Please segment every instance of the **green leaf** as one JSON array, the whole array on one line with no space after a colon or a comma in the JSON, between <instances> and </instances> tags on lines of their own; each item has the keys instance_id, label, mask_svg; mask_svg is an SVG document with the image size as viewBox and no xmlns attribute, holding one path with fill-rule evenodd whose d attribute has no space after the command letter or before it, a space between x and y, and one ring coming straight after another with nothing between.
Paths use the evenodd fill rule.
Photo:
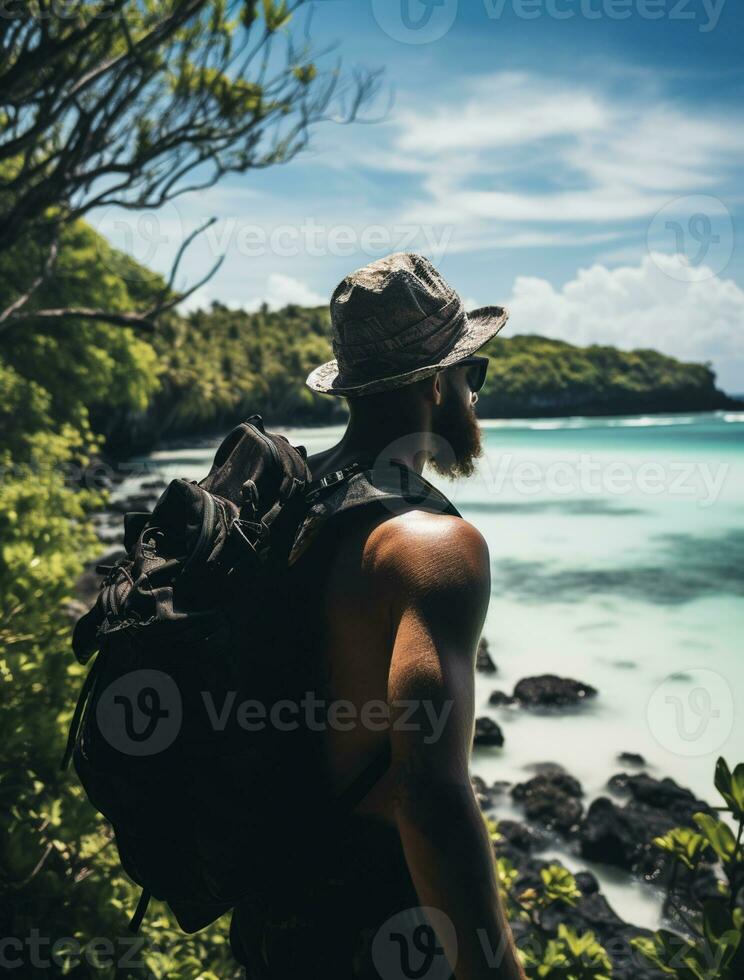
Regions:
<instances>
[{"instance_id":1,"label":"green leaf","mask_svg":"<svg viewBox=\"0 0 744 980\"><path fill-rule=\"evenodd\" d=\"M733 810L736 806L736 802L733 795L732 778L731 772L726 761L723 757L719 757L716 765L714 781L715 786L723 798L729 809Z\"/></svg>"},{"instance_id":2,"label":"green leaf","mask_svg":"<svg viewBox=\"0 0 744 980\"><path fill-rule=\"evenodd\" d=\"M288 22L292 15L285 0L263 0L263 12L267 30L272 33L278 30Z\"/></svg>"},{"instance_id":3,"label":"green leaf","mask_svg":"<svg viewBox=\"0 0 744 980\"><path fill-rule=\"evenodd\" d=\"M697 813L692 817L709 844L721 860L725 863L732 861L736 848L736 842L733 834L729 826L712 816L704 813Z\"/></svg>"},{"instance_id":4,"label":"green leaf","mask_svg":"<svg viewBox=\"0 0 744 980\"><path fill-rule=\"evenodd\" d=\"M732 794L735 804L735 815L738 820L744 820L744 763L738 763L733 772L731 782Z\"/></svg>"},{"instance_id":5,"label":"green leaf","mask_svg":"<svg viewBox=\"0 0 744 980\"><path fill-rule=\"evenodd\" d=\"M698 862L702 851L710 843L701 835L687 827L678 827L671 830L666 834L653 840L654 845L660 849L666 851L682 862L686 867L692 870Z\"/></svg>"},{"instance_id":6,"label":"green leaf","mask_svg":"<svg viewBox=\"0 0 744 980\"><path fill-rule=\"evenodd\" d=\"M301 84L306 85L310 84L317 76L317 67L311 63L309 64L300 66L296 66L293 70L293 74Z\"/></svg>"},{"instance_id":7,"label":"green leaf","mask_svg":"<svg viewBox=\"0 0 744 980\"><path fill-rule=\"evenodd\" d=\"M575 905L577 899L581 898L581 893L576 884L575 878L567 869L557 865L552 865L547 868L541 869L540 874L544 885L545 897L548 902L558 901L568 905Z\"/></svg>"}]
</instances>

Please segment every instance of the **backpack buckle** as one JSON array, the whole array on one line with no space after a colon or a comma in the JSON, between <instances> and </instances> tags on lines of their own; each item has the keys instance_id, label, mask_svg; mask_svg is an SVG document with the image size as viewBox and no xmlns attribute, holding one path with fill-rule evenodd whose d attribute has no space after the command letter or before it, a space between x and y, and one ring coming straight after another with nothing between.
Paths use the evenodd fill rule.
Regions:
<instances>
[{"instance_id":1,"label":"backpack buckle","mask_svg":"<svg viewBox=\"0 0 744 980\"><path fill-rule=\"evenodd\" d=\"M230 572L240 563L246 551L251 562L262 559L267 550L269 541L269 529L261 522L248 521L237 518L231 524L225 544L222 551L221 564L226 565Z\"/></svg>"},{"instance_id":2,"label":"backpack buckle","mask_svg":"<svg viewBox=\"0 0 744 980\"><path fill-rule=\"evenodd\" d=\"M359 463L352 463L342 469L335 471L312 483L306 495L306 500L310 502L314 501L319 494L324 490L345 481L357 471L361 468Z\"/></svg>"}]
</instances>

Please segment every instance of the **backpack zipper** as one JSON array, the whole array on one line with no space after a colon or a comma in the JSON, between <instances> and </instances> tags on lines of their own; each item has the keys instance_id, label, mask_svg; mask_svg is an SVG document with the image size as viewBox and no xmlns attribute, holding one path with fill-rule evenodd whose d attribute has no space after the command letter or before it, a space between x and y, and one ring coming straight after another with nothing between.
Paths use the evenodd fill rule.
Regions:
<instances>
[{"instance_id":1,"label":"backpack zipper","mask_svg":"<svg viewBox=\"0 0 744 980\"><path fill-rule=\"evenodd\" d=\"M252 429L262 442L263 442L268 446L270 450L275 463L279 465L281 464L278 451L272 440L262 432L260 428L254 423L248 421L244 424L249 428Z\"/></svg>"},{"instance_id":2,"label":"backpack zipper","mask_svg":"<svg viewBox=\"0 0 744 980\"><path fill-rule=\"evenodd\" d=\"M215 502L211 494L200 487L203 501L203 509L202 522L196 544L191 554L185 562L183 568L184 571L194 562L199 558L210 539L214 530L216 506Z\"/></svg>"}]
</instances>

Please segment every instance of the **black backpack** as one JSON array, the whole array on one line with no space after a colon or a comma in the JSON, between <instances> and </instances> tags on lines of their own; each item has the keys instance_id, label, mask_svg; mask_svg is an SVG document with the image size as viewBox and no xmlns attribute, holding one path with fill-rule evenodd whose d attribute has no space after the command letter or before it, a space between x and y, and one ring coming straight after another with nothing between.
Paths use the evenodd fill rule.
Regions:
<instances>
[{"instance_id":1,"label":"black backpack","mask_svg":"<svg viewBox=\"0 0 744 980\"><path fill-rule=\"evenodd\" d=\"M129 927L137 931L151 895L168 903L186 933L203 928L250 894L262 893L298 860L291 846L295 775L312 776L307 734L303 729L267 723L267 710L291 697L301 697L308 680L288 653L289 570L332 516L372 502L458 513L426 480L396 462L370 468L357 463L312 483L303 447L294 447L282 436L265 431L260 417L255 415L232 431L219 448L208 476L199 482L172 480L151 512L125 515L125 557L114 566L97 569L105 575L97 601L75 626L72 649L82 664L97 654L84 683L70 727L63 769L71 759L90 801L112 824L123 869L144 890ZM352 809L383 773L389 761L384 753L332 805Z\"/></svg>"}]
</instances>

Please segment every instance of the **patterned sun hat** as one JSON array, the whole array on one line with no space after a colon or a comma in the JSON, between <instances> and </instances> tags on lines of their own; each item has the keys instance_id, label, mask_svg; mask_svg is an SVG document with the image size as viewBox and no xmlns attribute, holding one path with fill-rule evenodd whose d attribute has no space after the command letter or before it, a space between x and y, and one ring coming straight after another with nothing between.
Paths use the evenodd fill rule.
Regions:
<instances>
[{"instance_id":1,"label":"patterned sun hat","mask_svg":"<svg viewBox=\"0 0 744 980\"><path fill-rule=\"evenodd\" d=\"M424 378L473 354L500 331L508 319L507 310L497 306L489 306L466 312L460 297L445 281L429 260L415 253L396 253L371 263L345 277L332 294L330 305L334 359L314 369L305 381L312 390L328 394L354 396L394 389Z\"/></svg>"}]
</instances>

